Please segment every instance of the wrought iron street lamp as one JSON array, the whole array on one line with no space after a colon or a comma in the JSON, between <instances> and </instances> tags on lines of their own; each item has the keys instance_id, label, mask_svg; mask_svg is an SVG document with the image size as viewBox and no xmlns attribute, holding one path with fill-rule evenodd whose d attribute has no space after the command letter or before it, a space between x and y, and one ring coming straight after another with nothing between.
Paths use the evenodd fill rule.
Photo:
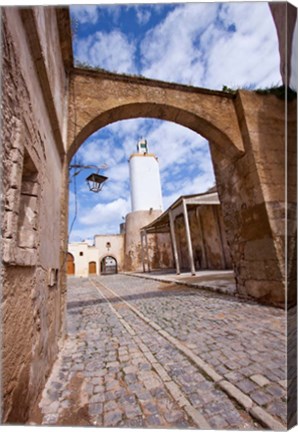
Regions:
<instances>
[{"instance_id":1,"label":"wrought iron street lamp","mask_svg":"<svg viewBox=\"0 0 298 432\"><path fill-rule=\"evenodd\" d=\"M108 177L99 174L99 170L108 168L109 167L105 164L99 167L92 165L86 165L86 166L78 164L74 164L69 166L70 169L74 168L76 170L73 175L73 177L78 175L82 170L87 169L96 169L96 173L93 173L89 175L86 179L88 186L90 191L97 193L102 190L103 184L108 178Z\"/></svg>"},{"instance_id":2,"label":"wrought iron street lamp","mask_svg":"<svg viewBox=\"0 0 298 432\"><path fill-rule=\"evenodd\" d=\"M95 173L93 173L87 177L86 180L88 184L90 192L91 191L97 193L102 190L103 184L108 178L108 177Z\"/></svg>"}]
</instances>

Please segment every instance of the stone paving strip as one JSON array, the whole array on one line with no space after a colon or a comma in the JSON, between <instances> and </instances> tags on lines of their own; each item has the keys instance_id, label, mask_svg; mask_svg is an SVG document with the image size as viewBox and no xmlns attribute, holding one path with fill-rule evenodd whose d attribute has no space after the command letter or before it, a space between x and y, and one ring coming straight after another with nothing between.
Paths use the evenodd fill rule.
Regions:
<instances>
[{"instance_id":1,"label":"stone paving strip","mask_svg":"<svg viewBox=\"0 0 298 432\"><path fill-rule=\"evenodd\" d=\"M149 327L151 322L134 308L121 298L112 290L102 283L93 283L99 290L102 295L104 291L109 302L113 301L113 309L120 309L119 319L124 317L125 323L134 329L130 333L144 352L153 367L159 375L175 400L178 402L179 406L185 410L199 428L208 429L228 428L255 429L256 425L245 412L241 410L232 403L225 393L222 392L214 385L206 374L200 372L185 356L181 354L178 346L176 346L177 341L173 338L169 338L170 345L166 341L168 335L161 329L155 329L161 337L156 336ZM209 391L209 397L206 402L206 395L202 396L201 392ZM114 303L115 299L120 300L118 303ZM175 370L170 366L176 366ZM125 303L126 308L122 307ZM204 417L200 413L204 413ZM112 299L110 295L112 292Z\"/></svg>"},{"instance_id":2,"label":"stone paving strip","mask_svg":"<svg viewBox=\"0 0 298 432\"><path fill-rule=\"evenodd\" d=\"M282 310L233 299L228 299L223 296L201 292L191 289L182 289L175 287L156 289L156 282L152 281L137 283L136 278L127 277L127 282L112 276L105 280L105 285L111 288L132 306L136 306L135 313L142 314L145 321L158 331L172 343L177 343L177 347L227 393L252 415L270 429L284 429L286 422L286 393L285 366L286 362L285 351L285 316Z\"/></svg>"}]
</instances>

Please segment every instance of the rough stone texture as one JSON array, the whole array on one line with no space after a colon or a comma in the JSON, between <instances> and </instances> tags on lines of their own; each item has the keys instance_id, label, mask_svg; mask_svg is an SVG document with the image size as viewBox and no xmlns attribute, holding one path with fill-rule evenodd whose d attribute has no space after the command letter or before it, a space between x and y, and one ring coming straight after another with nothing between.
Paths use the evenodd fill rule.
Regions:
<instances>
[{"instance_id":1,"label":"rough stone texture","mask_svg":"<svg viewBox=\"0 0 298 432\"><path fill-rule=\"evenodd\" d=\"M211 149L220 200L234 267L238 290L242 295L255 297L261 301L282 305L285 299L284 267L285 197L285 160L284 109L285 102L272 95L259 95L255 93L240 91L236 103L240 123L245 145L245 155L239 159L233 161L228 159L213 143ZM290 106L295 108L296 100L290 102Z\"/></svg>"},{"instance_id":2,"label":"rough stone texture","mask_svg":"<svg viewBox=\"0 0 298 432\"><path fill-rule=\"evenodd\" d=\"M2 155L3 203L2 234L4 239L2 276L3 294L2 314L3 320L3 361L2 365L3 377L3 402L2 423L24 423L27 419L31 409L40 394L58 351L58 342L61 336L63 317L63 298L59 279L60 221L61 210L59 197L65 194L61 187L61 146L56 137L62 133L66 76L58 47L48 58L50 46L54 40L58 41L56 17L54 9L42 8L33 8L28 11L17 8L2 8L3 50L2 86L3 120L2 135L3 151ZM34 18L35 14L44 16L43 30L46 34L48 46L47 50L42 50L51 78L51 90L55 93L53 106L59 120L53 133L54 118L49 110L49 94L44 92L48 76L40 76L41 57L37 66L36 59L38 49L31 38L36 29ZM49 274L56 275L49 285ZM27 34L28 24L30 28L30 38Z\"/></svg>"}]
</instances>

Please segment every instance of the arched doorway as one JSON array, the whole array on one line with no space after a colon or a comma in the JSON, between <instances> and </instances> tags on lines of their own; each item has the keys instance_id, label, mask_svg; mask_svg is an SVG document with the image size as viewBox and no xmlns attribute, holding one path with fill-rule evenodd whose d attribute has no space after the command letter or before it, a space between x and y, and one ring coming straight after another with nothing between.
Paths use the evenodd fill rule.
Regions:
<instances>
[{"instance_id":1,"label":"arched doorway","mask_svg":"<svg viewBox=\"0 0 298 432\"><path fill-rule=\"evenodd\" d=\"M96 274L97 273L96 268L96 263L95 261L91 261L90 263L89 261L89 275L94 274Z\"/></svg>"},{"instance_id":2,"label":"arched doorway","mask_svg":"<svg viewBox=\"0 0 298 432\"><path fill-rule=\"evenodd\" d=\"M116 274L117 272L117 262L115 258L111 256L105 256L101 261L100 267L101 269L101 274L105 275L108 274Z\"/></svg>"},{"instance_id":3,"label":"arched doorway","mask_svg":"<svg viewBox=\"0 0 298 432\"><path fill-rule=\"evenodd\" d=\"M67 274L70 275L74 275L75 273L75 266L74 257L71 253L67 253Z\"/></svg>"}]
</instances>

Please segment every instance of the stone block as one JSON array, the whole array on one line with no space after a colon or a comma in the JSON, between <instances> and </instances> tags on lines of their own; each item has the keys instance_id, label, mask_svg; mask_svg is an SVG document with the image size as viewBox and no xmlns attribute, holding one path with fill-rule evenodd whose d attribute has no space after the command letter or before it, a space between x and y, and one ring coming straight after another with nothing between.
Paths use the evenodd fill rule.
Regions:
<instances>
[{"instance_id":1,"label":"stone block","mask_svg":"<svg viewBox=\"0 0 298 432\"><path fill-rule=\"evenodd\" d=\"M15 162L11 164L11 168L9 173L10 181L10 186L13 188L20 188L21 183L22 171L22 167L20 163Z\"/></svg>"},{"instance_id":2,"label":"stone block","mask_svg":"<svg viewBox=\"0 0 298 432\"><path fill-rule=\"evenodd\" d=\"M262 184L262 188L264 195L265 202L266 201L280 201L284 202L285 200L285 188L284 184L274 184L273 185L272 180L270 175L267 180L264 180Z\"/></svg>"},{"instance_id":3,"label":"stone block","mask_svg":"<svg viewBox=\"0 0 298 432\"><path fill-rule=\"evenodd\" d=\"M17 265L24 266L35 266L37 263L37 253L36 249L23 249L19 247L15 247L14 250L15 258L15 262Z\"/></svg>"},{"instance_id":4,"label":"stone block","mask_svg":"<svg viewBox=\"0 0 298 432\"><path fill-rule=\"evenodd\" d=\"M244 258L249 261L264 260L276 259L276 253L273 240L268 237L258 239L249 241L245 244L244 253Z\"/></svg>"},{"instance_id":5,"label":"stone block","mask_svg":"<svg viewBox=\"0 0 298 432\"><path fill-rule=\"evenodd\" d=\"M275 304L282 304L285 298L285 288L283 280L278 281L256 280L246 280L244 284L246 293L251 296L257 299Z\"/></svg>"},{"instance_id":6,"label":"stone block","mask_svg":"<svg viewBox=\"0 0 298 432\"><path fill-rule=\"evenodd\" d=\"M3 234L2 234L4 238L14 238L16 233L17 233L17 225L18 219L17 214L12 211L7 211L4 213L3 228Z\"/></svg>"},{"instance_id":7,"label":"stone block","mask_svg":"<svg viewBox=\"0 0 298 432\"><path fill-rule=\"evenodd\" d=\"M14 243L12 239L2 239L2 261L6 264L14 264L15 262L14 249L15 251L14 244Z\"/></svg>"},{"instance_id":8,"label":"stone block","mask_svg":"<svg viewBox=\"0 0 298 432\"><path fill-rule=\"evenodd\" d=\"M26 181L22 183L21 192L22 194L27 195L35 196L36 197L38 195L39 185L37 182L30 181Z\"/></svg>"},{"instance_id":9,"label":"stone block","mask_svg":"<svg viewBox=\"0 0 298 432\"><path fill-rule=\"evenodd\" d=\"M235 386L227 381L222 381L217 384L226 392L226 393L237 401L244 409L248 411L252 408L253 404L252 400Z\"/></svg>"},{"instance_id":10,"label":"stone block","mask_svg":"<svg viewBox=\"0 0 298 432\"><path fill-rule=\"evenodd\" d=\"M12 211L17 212L19 205L19 190L17 189L10 188L5 195L5 210L9 210Z\"/></svg>"},{"instance_id":11,"label":"stone block","mask_svg":"<svg viewBox=\"0 0 298 432\"><path fill-rule=\"evenodd\" d=\"M19 230L18 235L18 246L22 248L31 248L31 249L36 247L36 231L33 230L29 228L23 227L22 226Z\"/></svg>"},{"instance_id":12,"label":"stone block","mask_svg":"<svg viewBox=\"0 0 298 432\"><path fill-rule=\"evenodd\" d=\"M265 377L259 374L255 374L257 375L253 375L249 378L257 384L262 387L266 385L270 384L270 381Z\"/></svg>"}]
</instances>

